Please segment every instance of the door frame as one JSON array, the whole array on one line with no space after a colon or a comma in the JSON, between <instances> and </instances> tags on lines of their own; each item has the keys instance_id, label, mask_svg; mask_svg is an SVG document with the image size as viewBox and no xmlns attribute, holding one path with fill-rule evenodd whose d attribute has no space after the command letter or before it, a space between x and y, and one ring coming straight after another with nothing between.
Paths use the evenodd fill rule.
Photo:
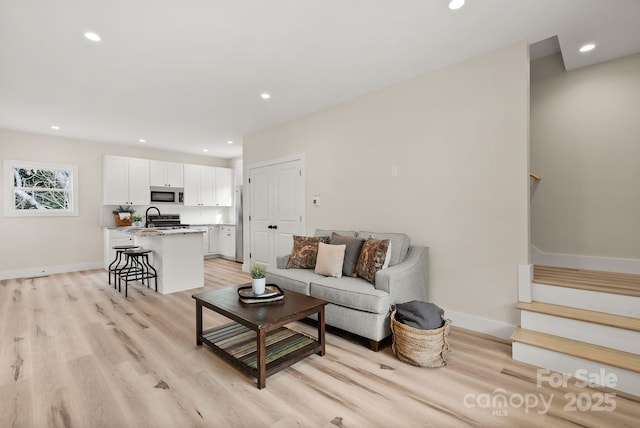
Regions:
<instances>
[{"instance_id":1,"label":"door frame","mask_svg":"<svg viewBox=\"0 0 640 428\"><path fill-rule=\"evenodd\" d=\"M248 226L246 229L248 233L243 234L247 238L243 257L245 261L243 263L242 270L246 272L250 271L251 258L249 255L252 249L252 224L249 220L252 211L251 202L251 197L252 187L249 181L252 170L296 161L300 161L301 165L301 178L303 183L301 191L302 193L301 197L302 205L300 208L302 218L301 225L302 230L306 233L306 165L304 152L292 155L259 162L248 165L246 171L246 191L243 197L243 209L244 213L243 224Z\"/></svg>"}]
</instances>

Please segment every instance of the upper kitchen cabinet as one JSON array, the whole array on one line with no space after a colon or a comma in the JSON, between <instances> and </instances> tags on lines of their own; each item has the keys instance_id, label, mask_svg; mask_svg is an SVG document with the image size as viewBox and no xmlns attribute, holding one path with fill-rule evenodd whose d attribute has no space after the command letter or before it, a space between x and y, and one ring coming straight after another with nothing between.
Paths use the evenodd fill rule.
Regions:
<instances>
[{"instance_id":1,"label":"upper kitchen cabinet","mask_svg":"<svg viewBox=\"0 0 640 428\"><path fill-rule=\"evenodd\" d=\"M214 186L215 178L215 168L206 166L185 164L184 167L184 206L215 206Z\"/></svg>"},{"instance_id":2,"label":"upper kitchen cabinet","mask_svg":"<svg viewBox=\"0 0 640 428\"><path fill-rule=\"evenodd\" d=\"M233 206L233 170L229 168L215 168L215 206Z\"/></svg>"},{"instance_id":3,"label":"upper kitchen cabinet","mask_svg":"<svg viewBox=\"0 0 640 428\"><path fill-rule=\"evenodd\" d=\"M114 156L108 155L104 157L103 166L103 201L104 205L150 205L150 161L146 159L142 159Z\"/></svg>"},{"instance_id":4,"label":"upper kitchen cabinet","mask_svg":"<svg viewBox=\"0 0 640 428\"><path fill-rule=\"evenodd\" d=\"M171 162L167 162L151 160L150 163L150 186L183 188L183 164Z\"/></svg>"}]
</instances>

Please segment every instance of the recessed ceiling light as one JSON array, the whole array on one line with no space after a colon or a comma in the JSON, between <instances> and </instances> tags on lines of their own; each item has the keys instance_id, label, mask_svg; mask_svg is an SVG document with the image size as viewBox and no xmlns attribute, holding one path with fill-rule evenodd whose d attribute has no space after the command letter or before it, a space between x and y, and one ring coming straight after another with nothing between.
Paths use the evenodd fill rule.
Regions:
<instances>
[{"instance_id":1,"label":"recessed ceiling light","mask_svg":"<svg viewBox=\"0 0 640 428\"><path fill-rule=\"evenodd\" d=\"M233 144L233 141L229 140L226 142L229 144Z\"/></svg>"},{"instance_id":2,"label":"recessed ceiling light","mask_svg":"<svg viewBox=\"0 0 640 428\"><path fill-rule=\"evenodd\" d=\"M92 32L86 32L85 34L84 32L84 37L94 42L98 42L101 41L101 37L97 34Z\"/></svg>"},{"instance_id":3,"label":"recessed ceiling light","mask_svg":"<svg viewBox=\"0 0 640 428\"><path fill-rule=\"evenodd\" d=\"M262 93L261 96L262 99L270 99L271 97L272 96L268 93Z\"/></svg>"},{"instance_id":4,"label":"recessed ceiling light","mask_svg":"<svg viewBox=\"0 0 640 428\"><path fill-rule=\"evenodd\" d=\"M54 130L60 130L60 127L56 125L52 125L50 128Z\"/></svg>"},{"instance_id":5,"label":"recessed ceiling light","mask_svg":"<svg viewBox=\"0 0 640 428\"><path fill-rule=\"evenodd\" d=\"M579 48L579 52L584 53L588 52L594 49L595 48L595 44L593 43L589 43L584 45Z\"/></svg>"},{"instance_id":6,"label":"recessed ceiling light","mask_svg":"<svg viewBox=\"0 0 640 428\"><path fill-rule=\"evenodd\" d=\"M146 140L144 139L139 139L139 141L138 139L139 143L146 143Z\"/></svg>"},{"instance_id":7,"label":"recessed ceiling light","mask_svg":"<svg viewBox=\"0 0 640 428\"><path fill-rule=\"evenodd\" d=\"M459 9L464 6L465 2L465 0L451 0L449 3L449 7L451 10L455 10Z\"/></svg>"},{"instance_id":8,"label":"recessed ceiling light","mask_svg":"<svg viewBox=\"0 0 640 428\"><path fill-rule=\"evenodd\" d=\"M204 149L201 151L205 152L208 152L208 149Z\"/></svg>"}]
</instances>

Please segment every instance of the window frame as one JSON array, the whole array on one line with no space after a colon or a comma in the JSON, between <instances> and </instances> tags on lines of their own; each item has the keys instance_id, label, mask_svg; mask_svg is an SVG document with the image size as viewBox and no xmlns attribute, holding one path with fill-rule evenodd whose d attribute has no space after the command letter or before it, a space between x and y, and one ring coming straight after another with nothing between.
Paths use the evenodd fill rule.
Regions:
<instances>
[{"instance_id":1,"label":"window frame","mask_svg":"<svg viewBox=\"0 0 640 428\"><path fill-rule=\"evenodd\" d=\"M8 159L4 159L3 163L4 179L4 215L7 217L56 217L79 216L78 165L50 163ZM70 196L69 209L16 209L15 205L14 186L14 178L13 173L15 168L36 169L62 170L68 172L70 184L68 189Z\"/></svg>"}]
</instances>

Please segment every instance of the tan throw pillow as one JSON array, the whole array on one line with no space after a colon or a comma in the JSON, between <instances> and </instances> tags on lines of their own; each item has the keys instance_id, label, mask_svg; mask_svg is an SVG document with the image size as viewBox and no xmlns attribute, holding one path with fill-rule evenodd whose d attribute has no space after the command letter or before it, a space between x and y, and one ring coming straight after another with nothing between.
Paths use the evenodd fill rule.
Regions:
<instances>
[{"instance_id":1,"label":"tan throw pillow","mask_svg":"<svg viewBox=\"0 0 640 428\"><path fill-rule=\"evenodd\" d=\"M374 238L369 238L364 243L361 250L357 266L357 276L375 284L375 275L378 270L382 269L387 255L390 240L378 240Z\"/></svg>"},{"instance_id":2,"label":"tan throw pillow","mask_svg":"<svg viewBox=\"0 0 640 428\"><path fill-rule=\"evenodd\" d=\"M311 237L297 236L293 235L293 246L288 263L287 268L311 269L315 269L318 247L318 243L321 242L326 243L328 239L327 237Z\"/></svg>"},{"instance_id":3,"label":"tan throw pillow","mask_svg":"<svg viewBox=\"0 0 640 428\"><path fill-rule=\"evenodd\" d=\"M331 245L320 242L318 245L317 259L314 273L321 275L341 278L346 246L345 244L339 245Z\"/></svg>"}]
</instances>

